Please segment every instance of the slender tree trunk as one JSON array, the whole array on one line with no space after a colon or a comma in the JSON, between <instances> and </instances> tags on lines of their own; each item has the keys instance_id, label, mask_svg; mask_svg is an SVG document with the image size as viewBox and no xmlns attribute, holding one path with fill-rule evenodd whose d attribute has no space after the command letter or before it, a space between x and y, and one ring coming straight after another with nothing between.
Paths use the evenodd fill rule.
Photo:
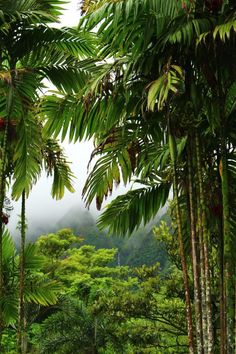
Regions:
<instances>
[{"instance_id":1,"label":"slender tree trunk","mask_svg":"<svg viewBox=\"0 0 236 354\"><path fill-rule=\"evenodd\" d=\"M178 239L181 263L183 274L184 287L185 291L186 307L186 312L188 332L189 350L189 354L194 354L194 343L193 328L192 313L190 293L188 271L186 258L184 248L183 236L182 229L182 222L180 206L179 201L178 191L177 170L177 159L176 144L174 136L171 133L170 125L168 121L169 135L169 146L171 158L173 174L173 188L176 214L178 235Z\"/></svg>"},{"instance_id":2,"label":"slender tree trunk","mask_svg":"<svg viewBox=\"0 0 236 354\"><path fill-rule=\"evenodd\" d=\"M2 155L0 171L0 302L0 352L3 352L2 343L2 334L4 327L2 302L4 295L4 285L3 266L3 237L4 227L2 219L4 203L5 193L5 166L6 156L5 158L6 152L7 130L7 126L6 126L2 151Z\"/></svg>"},{"instance_id":3,"label":"slender tree trunk","mask_svg":"<svg viewBox=\"0 0 236 354\"><path fill-rule=\"evenodd\" d=\"M224 245L224 281L225 291L224 289L225 297L225 309L226 329L225 327L227 345L226 346L226 353L229 354L234 353L234 309L233 300L234 288L233 271L234 271L232 259L234 256L232 253L234 248L233 247L230 232L230 216L229 193L228 171L227 154L227 149L223 131L221 141L221 164L220 168L221 172L221 187L222 191L223 213L223 223Z\"/></svg>"},{"instance_id":4,"label":"slender tree trunk","mask_svg":"<svg viewBox=\"0 0 236 354\"><path fill-rule=\"evenodd\" d=\"M225 302L225 298L224 277L224 243L223 224L222 215L220 215L219 224L219 255L218 253L219 261L219 285L220 307L220 354L226 354L226 332L225 334L226 327L225 310L226 312ZM218 178L217 186L220 192L221 186L220 165L220 160L219 151L217 155ZM222 199L221 197L219 203L222 204Z\"/></svg>"},{"instance_id":5,"label":"slender tree trunk","mask_svg":"<svg viewBox=\"0 0 236 354\"><path fill-rule=\"evenodd\" d=\"M19 308L18 329L18 350L19 354L25 354L25 319L24 298L25 274L25 245L26 227L25 206L25 191L23 191L22 195L21 216L21 237L20 258L20 263L19 284Z\"/></svg>"},{"instance_id":6,"label":"slender tree trunk","mask_svg":"<svg viewBox=\"0 0 236 354\"><path fill-rule=\"evenodd\" d=\"M203 344L204 352L207 353L208 349L208 338L207 327L208 329L207 321L206 298L206 280L205 261L205 257L203 237L202 218L202 214L200 196L199 177L197 173L196 178L196 188L197 210L197 231L199 242L199 254L200 260L199 264L200 272L200 277L201 299L201 306L202 318L203 340ZM195 141L194 150L195 156L195 160L197 160L196 155L196 138Z\"/></svg>"},{"instance_id":7,"label":"slender tree trunk","mask_svg":"<svg viewBox=\"0 0 236 354\"><path fill-rule=\"evenodd\" d=\"M205 274L206 288L205 286L206 292L205 294L206 304L207 332L208 339L207 343L209 344L207 348L206 353L210 354L214 354L214 338L213 319L212 312L211 289L211 277L210 273L209 252L208 246L209 240L209 236L207 228L206 215L206 207L204 191L203 185L203 181L202 164L200 150L200 144L198 134L196 134L196 147L197 167L197 171L199 187L199 194L200 202L201 218L200 223L201 221L203 247L205 266Z\"/></svg>"},{"instance_id":8,"label":"slender tree trunk","mask_svg":"<svg viewBox=\"0 0 236 354\"><path fill-rule=\"evenodd\" d=\"M10 86L9 91L7 95L7 104L6 108L7 114L5 123L5 127L3 140L2 147L0 165L0 298L2 302L4 295L4 288L3 265L3 259L2 248L3 246L2 241L4 229L3 220L2 222L3 211L5 196L5 182L6 168L7 152L8 130L9 122L11 114L12 109L13 93L13 88L14 87ZM3 352L2 343L2 332L4 328L4 325L2 309L2 304L0 301L0 352Z\"/></svg>"},{"instance_id":9,"label":"slender tree trunk","mask_svg":"<svg viewBox=\"0 0 236 354\"><path fill-rule=\"evenodd\" d=\"M193 280L194 282L194 297L195 313L196 331L197 353L200 354L204 354L203 342L202 319L202 313L201 298L199 270L198 263L199 265L198 252L198 243L196 231L196 223L195 210L194 205L195 207L194 197L193 176L192 159L192 155L190 151L191 147L188 147L188 187L189 201L190 223L191 249L192 255Z\"/></svg>"},{"instance_id":10,"label":"slender tree trunk","mask_svg":"<svg viewBox=\"0 0 236 354\"><path fill-rule=\"evenodd\" d=\"M206 299L206 283L205 260L203 240L203 237L201 223L201 214L199 197L198 196L197 207L198 227L199 246L200 252L200 274L201 294L202 315L203 340L204 353L205 351L207 354L208 346L208 341L207 324L207 320Z\"/></svg>"},{"instance_id":11,"label":"slender tree trunk","mask_svg":"<svg viewBox=\"0 0 236 354\"><path fill-rule=\"evenodd\" d=\"M224 273L223 258L224 260L223 253L223 249L224 251L223 244L223 234L221 235L222 239L220 245L220 256L219 254L220 262L220 354L226 354L226 317L225 319L226 313L225 295L224 278Z\"/></svg>"},{"instance_id":12,"label":"slender tree trunk","mask_svg":"<svg viewBox=\"0 0 236 354\"><path fill-rule=\"evenodd\" d=\"M236 348L236 278L235 280L236 272L236 267L235 262L234 260L233 271L234 272L233 279L233 311L233 317L234 315L233 322L233 326L232 324L233 330L233 338L234 352L235 354Z\"/></svg>"}]
</instances>

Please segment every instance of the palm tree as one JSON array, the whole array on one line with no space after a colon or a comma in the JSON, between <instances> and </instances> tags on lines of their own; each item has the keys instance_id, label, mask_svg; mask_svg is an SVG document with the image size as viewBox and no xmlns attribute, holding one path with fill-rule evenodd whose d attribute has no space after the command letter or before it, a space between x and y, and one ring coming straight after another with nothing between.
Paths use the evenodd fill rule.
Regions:
<instances>
[{"instance_id":1,"label":"palm tree","mask_svg":"<svg viewBox=\"0 0 236 354\"><path fill-rule=\"evenodd\" d=\"M77 30L69 29L57 29L48 25L53 22L57 22L62 10L63 1L43 1L37 2L29 0L27 1L7 1L0 5L4 15L1 19L1 97L1 118L4 128L1 139L1 148L2 152L0 174L0 212L2 216L3 203L5 195L6 178L13 176L13 196L16 200L21 197L23 204L40 173L43 154L46 158L46 164L49 164L48 151L54 158L49 167L49 174L54 169L53 195L59 198L63 195L65 187L72 191L71 180L71 172L62 157L61 151L56 142L48 140L42 147L42 123L33 118L38 114L39 108L36 104L39 99L39 91L44 87L43 80L46 78L59 88L71 92L74 88L78 89L83 83L83 75L77 61L84 57L92 54L92 43L87 35L83 34L79 35ZM21 285L24 281L24 255L25 222L22 222ZM3 296L2 247L0 240L0 286L1 296ZM1 221L0 236L3 231L3 226ZM20 297L22 302L23 290L21 289ZM25 220L23 207L22 220ZM18 322L22 324L22 319Z\"/></svg>"},{"instance_id":2,"label":"palm tree","mask_svg":"<svg viewBox=\"0 0 236 354\"><path fill-rule=\"evenodd\" d=\"M194 281L199 276L201 296L195 294L195 300L200 302L195 308L196 329L202 339L197 342L197 353L213 353L217 347L213 332L218 332L217 323L213 329L212 298L211 294L214 283L211 264L214 258L214 241L220 254L217 269L222 269L221 311L221 353L233 352L234 302L235 267L233 259L234 202L235 190L229 187L234 180L235 143L234 139L235 107L235 55L233 49L235 38L235 4L231 1L189 1L185 2L167 1L128 0L130 1L85 1L83 10L88 13L81 22L86 30L96 29L101 42L97 66L88 77L86 88L77 94L59 98L47 97L43 108L56 112L48 115L46 130L56 136L61 132L70 129L70 138L75 140L94 136L96 143L94 154L100 156L87 180L84 191L87 205L96 197L98 208L106 196L121 179L126 183L133 176L147 185L139 190L133 190L113 201L100 218L99 226L109 227L111 232L125 233L131 232L143 222L149 221L168 197L170 186L173 185L178 228L180 242L189 245L189 234L192 238L192 258L198 254L200 267L193 272ZM190 352L194 352L193 330L189 324ZM192 169L185 164L190 152L193 160ZM188 323L191 323L191 306L187 300ZM187 271L183 269L187 280L190 273L190 266ZM217 194L216 204L208 201ZM182 253L182 261L187 253L185 249ZM192 223L193 228L191 233L189 227ZM185 285L186 294L190 293ZM193 212L191 216L190 203Z\"/></svg>"},{"instance_id":3,"label":"palm tree","mask_svg":"<svg viewBox=\"0 0 236 354\"><path fill-rule=\"evenodd\" d=\"M60 285L55 282L48 279L41 271L45 261L43 257L38 255L36 245L29 244L25 247L24 258L24 269L25 273L24 286L24 300L26 305L31 303L43 306L53 305L57 302ZM5 326L13 325L17 324L17 320L19 320L18 311L18 298L20 278L20 271L19 269L20 257L17 252L14 242L8 231L5 228L3 236L3 258L4 280L4 286L5 292L1 302L2 306L2 313L3 317L2 320ZM26 341L23 342L24 346L26 345Z\"/></svg>"},{"instance_id":4,"label":"palm tree","mask_svg":"<svg viewBox=\"0 0 236 354\"><path fill-rule=\"evenodd\" d=\"M52 186L52 196L58 199L62 199L66 187L72 193L74 190L71 183L73 175L70 169L65 156L64 157L63 151L57 142L52 139L46 139L42 137L41 147L42 151L42 164L41 169L44 167L48 174L54 176ZM20 270L19 277L19 306L18 329L18 349L20 353L26 353L26 335L25 330L26 326L24 306L25 288L26 275L25 272L25 263L26 231L27 227L26 222L26 200L25 191L23 191L21 196L22 202L21 209L20 232L21 230L21 241L19 263ZM39 131L42 135L42 126L40 123L39 127Z\"/></svg>"}]
</instances>

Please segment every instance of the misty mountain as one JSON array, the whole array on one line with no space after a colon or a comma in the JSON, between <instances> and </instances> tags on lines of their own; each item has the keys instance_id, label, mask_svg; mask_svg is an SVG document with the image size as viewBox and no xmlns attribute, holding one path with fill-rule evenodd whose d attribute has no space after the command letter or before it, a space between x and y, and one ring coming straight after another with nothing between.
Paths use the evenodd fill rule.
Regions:
<instances>
[{"instance_id":1,"label":"misty mountain","mask_svg":"<svg viewBox=\"0 0 236 354\"><path fill-rule=\"evenodd\" d=\"M163 246L160 242L156 240L152 232L153 226L158 224L163 215L163 212L145 227L141 227L129 237L114 236L110 236L104 231L99 230L96 224L96 218L90 211L82 209L80 206L74 206L67 211L64 216L58 219L46 218L46 217L35 223L31 223L28 232L28 241L35 241L40 235L52 233L64 228L71 228L75 234L83 237L83 244L87 244L95 246L97 249L102 248L117 248L118 252L117 263L121 265L138 266L144 264L151 265L157 262L159 262L163 270L168 266L167 255ZM15 236L16 244L18 244L19 238Z\"/></svg>"},{"instance_id":2,"label":"misty mountain","mask_svg":"<svg viewBox=\"0 0 236 354\"><path fill-rule=\"evenodd\" d=\"M105 232L98 229L96 225L96 218L87 210L85 211L78 207L73 207L60 219L56 225L56 229L59 229L67 227L72 228L75 234L82 236L84 239L83 244L88 244L93 245L97 248L118 248L118 257L117 262L122 265L129 265L138 266L144 264L150 265L156 262L160 262L162 269L167 266L167 257L166 252L162 244L156 240L152 232L153 226L158 224L163 215L164 210L151 222L145 227L140 227L134 234L129 237L127 236L123 237L119 236L110 236Z\"/></svg>"}]
</instances>

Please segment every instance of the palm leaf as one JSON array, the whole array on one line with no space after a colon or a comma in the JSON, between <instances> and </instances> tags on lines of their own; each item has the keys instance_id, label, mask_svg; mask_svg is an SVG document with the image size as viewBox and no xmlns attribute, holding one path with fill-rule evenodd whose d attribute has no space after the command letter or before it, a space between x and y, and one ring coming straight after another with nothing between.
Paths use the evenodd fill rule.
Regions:
<instances>
[{"instance_id":1,"label":"palm leaf","mask_svg":"<svg viewBox=\"0 0 236 354\"><path fill-rule=\"evenodd\" d=\"M32 277L30 280L29 276L26 281L25 288L25 301L30 302L45 306L56 304L58 300L58 294L61 289L60 285L55 281L50 281L42 279L39 278L41 277Z\"/></svg>"},{"instance_id":2,"label":"palm leaf","mask_svg":"<svg viewBox=\"0 0 236 354\"><path fill-rule=\"evenodd\" d=\"M15 149L14 160L15 167L14 172L14 181L12 189L12 194L15 199L19 199L23 192L25 189L26 195L28 195L32 187L36 182L39 176L41 169L41 153L40 155L41 138L38 127L38 125L34 118L31 114L27 114L27 116L23 116L20 121L18 127L19 141L18 141Z\"/></svg>"},{"instance_id":3,"label":"palm leaf","mask_svg":"<svg viewBox=\"0 0 236 354\"><path fill-rule=\"evenodd\" d=\"M39 22L45 21L50 22L56 22L59 18L62 13L65 2L64 0L42 0L38 1L32 0L0 0L0 10L7 16L11 16L11 18L20 19L18 18L27 19L30 17L30 23L33 20Z\"/></svg>"},{"instance_id":4,"label":"palm leaf","mask_svg":"<svg viewBox=\"0 0 236 354\"><path fill-rule=\"evenodd\" d=\"M65 188L70 192L74 192L74 189L72 185L72 180L75 178L69 167L69 165L64 155L63 151L59 145L58 142L51 139L47 139L44 145L43 150L43 155L45 168L48 174L49 175L53 175L52 194L56 199L60 199L64 196Z\"/></svg>"},{"instance_id":5,"label":"palm leaf","mask_svg":"<svg viewBox=\"0 0 236 354\"><path fill-rule=\"evenodd\" d=\"M9 231L6 229L5 229L3 234L2 243L2 247L3 261L5 264L10 262L10 259L15 257L16 253L16 250L12 236L11 236Z\"/></svg>"},{"instance_id":6,"label":"palm leaf","mask_svg":"<svg viewBox=\"0 0 236 354\"><path fill-rule=\"evenodd\" d=\"M164 206L169 196L170 185L166 183L130 191L123 196L119 196L107 206L101 217L99 218L98 223L99 228L108 228L109 234L117 234L125 236L126 234L130 234L143 223L144 225L148 222L155 216L162 206Z\"/></svg>"},{"instance_id":7,"label":"palm leaf","mask_svg":"<svg viewBox=\"0 0 236 354\"><path fill-rule=\"evenodd\" d=\"M14 55L18 56L19 59L23 59L23 64L28 67L33 66L39 66L40 62L42 67L48 63L53 63L54 65L61 62L62 64L68 62L72 63L75 58L79 59L91 57L93 54L95 39L91 34L68 28L50 28L44 25L41 25L31 29L30 31L23 31L14 46Z\"/></svg>"},{"instance_id":8,"label":"palm leaf","mask_svg":"<svg viewBox=\"0 0 236 354\"><path fill-rule=\"evenodd\" d=\"M215 39L218 35L220 39L225 42L228 38L229 40L233 32L236 32L236 19L234 18L230 19L228 19L227 22L221 24L215 27L215 28L213 32L213 36Z\"/></svg>"},{"instance_id":9,"label":"palm leaf","mask_svg":"<svg viewBox=\"0 0 236 354\"><path fill-rule=\"evenodd\" d=\"M12 294L9 293L1 299L2 311L3 318L4 322L7 326L16 322L18 315L18 298L16 295L16 293Z\"/></svg>"},{"instance_id":10,"label":"palm leaf","mask_svg":"<svg viewBox=\"0 0 236 354\"><path fill-rule=\"evenodd\" d=\"M172 65L167 64L166 66L165 73L156 80L149 85L148 95L147 100L147 106L152 112L154 109L156 101L158 102L157 107L158 105L158 110L161 110L169 98L170 93L175 94L179 93L183 91L184 80L184 76L182 68L174 64Z\"/></svg>"},{"instance_id":11,"label":"palm leaf","mask_svg":"<svg viewBox=\"0 0 236 354\"><path fill-rule=\"evenodd\" d=\"M236 106L236 82L234 82L229 88L226 95L225 110L226 115L227 117L235 110Z\"/></svg>"},{"instance_id":12,"label":"palm leaf","mask_svg":"<svg viewBox=\"0 0 236 354\"><path fill-rule=\"evenodd\" d=\"M28 271L32 271L36 270L37 271L41 269L45 263L45 258L42 256L38 254L38 249L36 245L31 243L30 243L26 245L25 250L25 255L24 253L25 261L25 270Z\"/></svg>"}]
</instances>

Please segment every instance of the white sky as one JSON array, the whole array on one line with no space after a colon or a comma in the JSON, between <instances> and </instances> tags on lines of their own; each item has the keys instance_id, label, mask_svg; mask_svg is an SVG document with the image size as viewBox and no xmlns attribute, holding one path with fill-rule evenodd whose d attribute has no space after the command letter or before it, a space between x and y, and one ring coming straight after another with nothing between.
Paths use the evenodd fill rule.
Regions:
<instances>
[{"instance_id":1,"label":"white sky","mask_svg":"<svg viewBox=\"0 0 236 354\"><path fill-rule=\"evenodd\" d=\"M61 22L63 26L73 26L77 24L78 24L80 15L79 6L79 0L71 0L69 3L64 6L66 9L63 16L61 18Z\"/></svg>"}]
</instances>

